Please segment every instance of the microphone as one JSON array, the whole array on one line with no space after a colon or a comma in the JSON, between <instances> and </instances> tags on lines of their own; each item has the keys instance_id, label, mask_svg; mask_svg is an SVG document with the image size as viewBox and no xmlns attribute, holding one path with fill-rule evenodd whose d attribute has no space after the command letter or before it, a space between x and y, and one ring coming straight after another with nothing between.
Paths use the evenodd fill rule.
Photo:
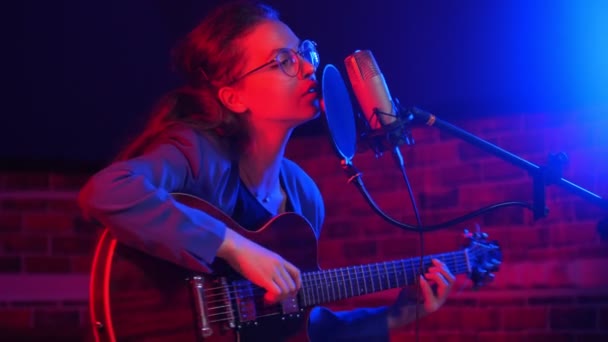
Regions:
<instances>
[{"instance_id":1,"label":"microphone","mask_svg":"<svg viewBox=\"0 0 608 342\"><path fill-rule=\"evenodd\" d=\"M413 144L413 139L405 121L402 117L398 100L393 101L384 77L371 51L367 50L357 50L352 54L346 57L344 61L349 80L355 96L361 108L364 118L365 129L361 137L368 142L377 155L381 155L383 151L389 150L398 151L398 146L405 144Z\"/></svg>"}]
</instances>

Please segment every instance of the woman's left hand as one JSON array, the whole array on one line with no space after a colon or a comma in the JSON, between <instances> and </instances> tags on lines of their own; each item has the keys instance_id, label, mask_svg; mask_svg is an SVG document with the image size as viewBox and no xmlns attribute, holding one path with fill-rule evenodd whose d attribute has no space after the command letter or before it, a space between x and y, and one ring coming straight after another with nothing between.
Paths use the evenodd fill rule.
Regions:
<instances>
[{"instance_id":1,"label":"woman's left hand","mask_svg":"<svg viewBox=\"0 0 608 342\"><path fill-rule=\"evenodd\" d=\"M433 266L429 267L427 273L420 277L420 284L422 295L422 303L419 317L422 317L438 310L446 301L454 283L455 278L444 263L436 259L432 259ZM410 289L403 289L399 294L398 298L389 310L389 314L388 318L389 328L394 328L402 326L415 320L416 316L416 306L414 305L413 297ZM432 286L437 286L434 292Z\"/></svg>"}]
</instances>

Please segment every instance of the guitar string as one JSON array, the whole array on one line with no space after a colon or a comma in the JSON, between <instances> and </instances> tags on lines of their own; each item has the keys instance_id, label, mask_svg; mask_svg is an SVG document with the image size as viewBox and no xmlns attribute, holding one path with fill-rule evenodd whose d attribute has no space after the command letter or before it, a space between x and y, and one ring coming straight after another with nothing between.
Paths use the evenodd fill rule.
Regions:
<instances>
[{"instance_id":1,"label":"guitar string","mask_svg":"<svg viewBox=\"0 0 608 342\"><path fill-rule=\"evenodd\" d=\"M323 281L328 278L327 274L331 280L344 278L344 271L349 277L351 274L351 269L355 274L358 277L360 272L366 278L367 274L375 276L382 273L387 273L387 268L391 268L389 272L393 272L396 270L403 270L407 273L412 272L405 261L393 261L393 262L370 264L369 265L353 266L328 270L313 271L304 273L303 278L308 274L308 278L315 277L325 274L321 280ZM444 261L449 268L453 269L458 267L467 266L467 259L459 259L451 258L454 260L448 260ZM218 290L223 288L226 286L221 286L217 287L204 289L205 292L209 292ZM246 284L243 285L253 285L250 281L245 280ZM369 272L370 267L376 268L372 272ZM379 269L381 265L386 270ZM315 279L308 281L313 283ZM417 268L412 264L413 269ZM336 273L340 270L340 274ZM303 279L303 285L305 282ZM356 278L357 280L361 278Z\"/></svg>"},{"instance_id":2,"label":"guitar string","mask_svg":"<svg viewBox=\"0 0 608 342\"><path fill-rule=\"evenodd\" d=\"M256 315L256 318L271 316L281 314L282 305L278 303L273 305L265 307L263 311L276 310L280 310L269 314L261 315ZM230 310L226 310L222 312L212 314L207 317L215 316L219 316L223 315L225 316L229 316L233 313L231 308ZM336 298L329 293L329 289L327 286L327 301L340 299L341 298ZM226 318L210 321L210 323L213 323L232 320L235 318L227 317ZM312 302L318 302L320 303L326 301L326 296L323 294L319 296L319 301L315 300L318 298L313 298L316 299ZM222 308L230 307L232 305L225 305L222 307L218 306L209 308L208 311L215 310ZM307 302L307 298L304 298L304 301ZM256 288L259 290L264 290L261 288ZM331 292L335 295L335 290ZM344 294L349 294L346 290ZM318 286L316 281L314 285ZM363 277L366 279L368 277ZM360 294L365 294L364 292Z\"/></svg>"},{"instance_id":3,"label":"guitar string","mask_svg":"<svg viewBox=\"0 0 608 342\"><path fill-rule=\"evenodd\" d=\"M329 274L326 276L320 276L323 271L319 272L312 272L305 274L302 281L302 285L309 288L316 287L328 287L330 282L332 285L338 283L357 283L351 285L356 285L360 288L359 280L367 280L372 277L371 284L375 285L374 279L380 279L380 285L384 285L384 279L379 276L386 277L386 281L390 286L395 280L402 281L401 277L405 272L409 279L410 274L416 275L413 270L407 270L403 272L402 268L394 265L386 270L373 270L369 273L369 269L360 271L355 270L355 277L352 277L354 272L350 272L350 277L336 274ZM243 290L246 290L248 295L259 295L265 293L266 290L246 280L246 283L239 285L235 284L207 289L203 290L206 292L230 289L224 292L206 295L206 298L212 298L216 296L242 294ZM467 266L466 261L461 263L449 265L449 269L454 269ZM365 286L370 282L364 282L363 285Z\"/></svg>"},{"instance_id":4,"label":"guitar string","mask_svg":"<svg viewBox=\"0 0 608 342\"><path fill-rule=\"evenodd\" d=\"M312 297L322 297L324 302L325 297L336 297L336 292L341 295L343 293L348 294L348 284L350 284L352 296L355 296L355 287L359 289L359 293L365 293L370 291L361 291L361 289L369 286L375 290L375 284L380 284L380 288L383 292L384 284L388 284L389 289L394 282L399 287L404 278L401 268L394 268L387 271L380 271L357 273L355 277L343 277L330 275L330 277L319 277L301 281L306 288L299 291L310 292ZM227 300L224 298L216 299L214 297L234 296L246 292L246 297L254 297L265 294L266 290L254 284L248 282L242 285L218 287L214 288L216 290L224 290L224 291L205 296L208 299L213 299L206 304L211 305ZM346 291L336 291L336 284L339 289L345 289ZM466 266L466 262L458 265L462 267ZM374 282L374 277L380 280L379 282ZM361 285L360 280L364 280L363 287ZM407 272L408 280L411 272ZM381 274L384 278L378 278ZM406 286L409 282L410 281L406 281ZM365 281L366 280L371 280L371 282ZM210 289L205 291L212 291Z\"/></svg>"}]
</instances>

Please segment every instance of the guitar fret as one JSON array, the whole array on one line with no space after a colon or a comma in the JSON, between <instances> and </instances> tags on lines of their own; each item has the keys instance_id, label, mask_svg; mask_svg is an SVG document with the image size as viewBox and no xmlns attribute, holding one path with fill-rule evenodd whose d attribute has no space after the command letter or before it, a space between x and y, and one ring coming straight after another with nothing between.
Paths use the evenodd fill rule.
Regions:
<instances>
[{"instance_id":1,"label":"guitar fret","mask_svg":"<svg viewBox=\"0 0 608 342\"><path fill-rule=\"evenodd\" d=\"M351 291L351 296L355 296L353 284L352 277L350 271L350 267L346 267L347 273L349 279Z\"/></svg>"},{"instance_id":2,"label":"guitar fret","mask_svg":"<svg viewBox=\"0 0 608 342\"><path fill-rule=\"evenodd\" d=\"M401 287L400 283L399 285L398 270L397 265L397 261L394 261L390 264L392 264L393 272L395 273L393 273L395 277L395 288L397 287ZM389 284L390 286L390 282L389 280Z\"/></svg>"},{"instance_id":3,"label":"guitar fret","mask_svg":"<svg viewBox=\"0 0 608 342\"><path fill-rule=\"evenodd\" d=\"M337 299L341 299L342 298L341 289L342 284L341 283L340 277L337 272L339 271L336 269L335 268L334 272L336 284L338 285L337 288L338 294Z\"/></svg>"},{"instance_id":4,"label":"guitar fret","mask_svg":"<svg viewBox=\"0 0 608 342\"><path fill-rule=\"evenodd\" d=\"M317 288L318 302L321 303L325 301L323 287L321 283L321 278L320 280L319 273L321 273L317 271L316 273L315 271L315 283L317 284Z\"/></svg>"},{"instance_id":5,"label":"guitar fret","mask_svg":"<svg viewBox=\"0 0 608 342\"><path fill-rule=\"evenodd\" d=\"M384 281L382 272L380 269L380 263L376 263L376 270L378 278L379 284L379 290L382 291L385 289ZM386 263L382 263L384 266L386 271Z\"/></svg>"},{"instance_id":6,"label":"guitar fret","mask_svg":"<svg viewBox=\"0 0 608 342\"><path fill-rule=\"evenodd\" d=\"M329 286L331 287L332 295L331 300L336 300L335 286L335 282L333 278L332 277L331 271L329 271L328 273L329 279L330 277Z\"/></svg>"},{"instance_id":7,"label":"guitar fret","mask_svg":"<svg viewBox=\"0 0 608 342\"><path fill-rule=\"evenodd\" d=\"M356 280L357 288L357 294L355 295L359 295L363 293L362 289L361 291L361 286L359 274L358 270L356 266L353 266L354 276L355 282Z\"/></svg>"},{"instance_id":8,"label":"guitar fret","mask_svg":"<svg viewBox=\"0 0 608 342\"><path fill-rule=\"evenodd\" d=\"M399 261L400 263L400 269L402 270L403 274L403 279L404 281L402 285L400 286L407 286L409 285L409 281L407 277L407 274L405 266L405 260L403 259Z\"/></svg>"},{"instance_id":9,"label":"guitar fret","mask_svg":"<svg viewBox=\"0 0 608 342\"><path fill-rule=\"evenodd\" d=\"M372 270L372 266L371 264L367 264L367 268L369 269L369 280L371 280L372 288L372 292L376 292L374 284L374 276Z\"/></svg>"},{"instance_id":10,"label":"guitar fret","mask_svg":"<svg viewBox=\"0 0 608 342\"><path fill-rule=\"evenodd\" d=\"M323 287L327 292L326 302L331 300L330 296L331 297L330 293L329 284L327 280L326 273L327 272L322 271L321 273L323 276Z\"/></svg>"},{"instance_id":11,"label":"guitar fret","mask_svg":"<svg viewBox=\"0 0 608 342\"><path fill-rule=\"evenodd\" d=\"M364 287L365 292L363 293L367 294L368 293L367 284L367 276L365 275L365 271L363 267L363 265L360 266L360 267L362 274L362 276Z\"/></svg>"},{"instance_id":12,"label":"guitar fret","mask_svg":"<svg viewBox=\"0 0 608 342\"><path fill-rule=\"evenodd\" d=\"M304 306L309 306L309 303L307 295L308 288L309 287L305 285L308 284L307 279L308 274L307 273L303 273L305 274L302 274L302 283L303 281L302 289L301 294L302 292Z\"/></svg>"},{"instance_id":13,"label":"guitar fret","mask_svg":"<svg viewBox=\"0 0 608 342\"><path fill-rule=\"evenodd\" d=\"M388 264L386 261L384 264L385 273L387 282L387 289L391 289L392 287L391 288L390 276L388 268ZM381 288L384 289L384 286ZM379 272L380 274L380 271Z\"/></svg>"},{"instance_id":14,"label":"guitar fret","mask_svg":"<svg viewBox=\"0 0 608 342\"><path fill-rule=\"evenodd\" d=\"M346 286L346 278L344 276L344 267L340 268L340 274L342 277L342 284L344 284L344 297L341 298L344 298L348 297L348 288Z\"/></svg>"}]
</instances>

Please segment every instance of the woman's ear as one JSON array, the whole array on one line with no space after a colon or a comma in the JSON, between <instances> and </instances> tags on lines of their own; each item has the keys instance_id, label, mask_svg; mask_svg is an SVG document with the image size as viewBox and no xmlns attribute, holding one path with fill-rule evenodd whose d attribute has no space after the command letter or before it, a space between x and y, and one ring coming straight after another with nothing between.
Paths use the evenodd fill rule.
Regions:
<instances>
[{"instance_id":1,"label":"woman's ear","mask_svg":"<svg viewBox=\"0 0 608 342\"><path fill-rule=\"evenodd\" d=\"M248 107L243 103L241 95L238 90L232 87L226 86L218 89L218 97L222 104L230 110L236 113L242 113L247 111Z\"/></svg>"}]
</instances>

